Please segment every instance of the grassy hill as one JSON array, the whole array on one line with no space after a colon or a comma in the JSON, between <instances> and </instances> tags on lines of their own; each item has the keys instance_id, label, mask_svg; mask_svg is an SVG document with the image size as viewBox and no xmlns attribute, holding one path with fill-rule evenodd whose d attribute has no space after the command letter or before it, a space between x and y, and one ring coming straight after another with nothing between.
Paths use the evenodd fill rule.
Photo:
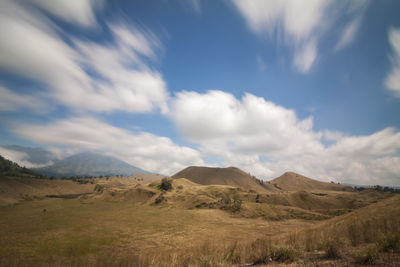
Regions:
<instances>
[{"instance_id":1,"label":"grassy hill","mask_svg":"<svg viewBox=\"0 0 400 267\"><path fill-rule=\"evenodd\" d=\"M18 164L4 158L5 157L0 156L0 177L10 176L27 177L31 177L38 178L42 176L38 174L33 171L28 169L24 167L19 166Z\"/></svg>"},{"instance_id":2,"label":"grassy hill","mask_svg":"<svg viewBox=\"0 0 400 267\"><path fill-rule=\"evenodd\" d=\"M0 206L0 266L190 266L295 266L354 266L358 264L373 263L384 266L397 266L400 261L400 197L390 192L380 192L376 190L346 191L310 179L300 179L294 174L290 179L296 179L298 188L308 188L308 190L289 191L278 189L272 184L276 191L267 191L263 184L237 168L210 168L190 167L186 175L196 174L193 179L175 177L160 179L149 184L141 180L140 176L82 179L87 184L80 184L71 180L27 179L15 177L0 180L0 200L6 204ZM247 185L252 180L260 186L259 190L238 186L239 183ZM200 184L193 181L199 177L209 184ZM18 204L9 201L14 199L20 199ZM282 181L283 188L288 188Z\"/></svg>"},{"instance_id":3,"label":"grassy hill","mask_svg":"<svg viewBox=\"0 0 400 267\"><path fill-rule=\"evenodd\" d=\"M308 178L299 174L292 172L287 172L280 176L270 181L270 184L282 190L287 191L296 191L305 190L309 191L311 190L315 190L344 191L350 191L354 190L351 187L333 183L329 183L323 182Z\"/></svg>"},{"instance_id":4,"label":"grassy hill","mask_svg":"<svg viewBox=\"0 0 400 267\"><path fill-rule=\"evenodd\" d=\"M57 162L50 166L34 169L33 170L39 173L47 176L62 177L85 176L110 176L117 175L130 176L136 173L150 173L116 158L92 152L84 152L66 158Z\"/></svg>"},{"instance_id":5,"label":"grassy hill","mask_svg":"<svg viewBox=\"0 0 400 267\"><path fill-rule=\"evenodd\" d=\"M257 191L264 191L270 189L267 187L265 187L263 182L259 180L247 173L235 167L221 168L192 166L184 169L172 176L172 178L185 178L195 183L203 185L226 185L238 187L241 187L245 189L251 189Z\"/></svg>"}]
</instances>

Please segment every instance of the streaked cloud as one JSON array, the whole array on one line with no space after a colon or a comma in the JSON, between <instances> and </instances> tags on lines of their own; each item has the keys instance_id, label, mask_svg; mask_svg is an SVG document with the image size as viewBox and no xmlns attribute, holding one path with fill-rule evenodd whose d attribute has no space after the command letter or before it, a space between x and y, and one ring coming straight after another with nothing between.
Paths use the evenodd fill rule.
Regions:
<instances>
[{"instance_id":1,"label":"streaked cloud","mask_svg":"<svg viewBox=\"0 0 400 267\"><path fill-rule=\"evenodd\" d=\"M391 58L392 62L392 68L390 72L386 78L385 83L386 86L395 96L400 97L400 28L391 28L389 31L389 42L391 46L392 50Z\"/></svg>"},{"instance_id":2,"label":"streaked cloud","mask_svg":"<svg viewBox=\"0 0 400 267\"><path fill-rule=\"evenodd\" d=\"M166 85L160 73L149 66L149 62L156 60L161 44L154 34L147 30L138 28L122 22L111 24L106 28L114 37L106 43L92 43L91 41L79 39L61 32L42 12L29 6L10 1L3 1L0 5L0 30L6 38L0 38L0 68L7 72L31 79L41 83L40 89L32 89L31 96L40 98L44 96L53 99L59 104L78 111L110 112L114 111L137 112L148 112L158 108L165 109L168 96ZM82 1L89 5L90 1ZM46 6L53 4L42 4Z\"/></svg>"},{"instance_id":3,"label":"streaked cloud","mask_svg":"<svg viewBox=\"0 0 400 267\"><path fill-rule=\"evenodd\" d=\"M345 47L354 41L356 33L357 33L361 23L361 16L358 16L345 26L345 27L339 40L336 45L335 50L339 50Z\"/></svg>"},{"instance_id":4,"label":"streaked cloud","mask_svg":"<svg viewBox=\"0 0 400 267\"><path fill-rule=\"evenodd\" d=\"M103 4L103 0L81 0L77 1L63 0L54 0L50 1L44 0L33 0L32 3L47 11L56 16L68 22L74 23L78 24L82 26L92 26L96 24L95 14L94 9L99 6Z\"/></svg>"},{"instance_id":5,"label":"streaked cloud","mask_svg":"<svg viewBox=\"0 0 400 267\"><path fill-rule=\"evenodd\" d=\"M255 33L261 37L267 36L271 38L277 37L278 41L282 40L285 45L293 48L293 66L299 71L304 73L310 70L318 55L318 45L321 39L332 27L338 21L343 18L344 13L351 18L351 23L344 28L339 41L337 45L337 49L343 48L354 40L355 35L360 25L361 16L369 2L368 0L352 1L310 0L300 0L296 1L286 0L273 0L269 1L257 0L252 1L240 0L235 0L234 5L242 16L244 17L250 29Z\"/></svg>"},{"instance_id":6,"label":"streaked cloud","mask_svg":"<svg viewBox=\"0 0 400 267\"><path fill-rule=\"evenodd\" d=\"M19 94L12 91L1 85L0 86L0 96L1 94L0 103L0 111L5 112L19 112L24 110L27 111L32 111L40 114L45 113L49 111L49 106L45 102L40 99L36 97L25 94Z\"/></svg>"}]
</instances>

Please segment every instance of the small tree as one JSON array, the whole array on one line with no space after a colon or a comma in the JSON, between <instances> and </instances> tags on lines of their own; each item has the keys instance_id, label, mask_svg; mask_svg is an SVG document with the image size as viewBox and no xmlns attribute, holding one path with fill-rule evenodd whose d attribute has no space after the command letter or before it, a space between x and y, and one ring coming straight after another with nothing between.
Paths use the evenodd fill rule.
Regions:
<instances>
[{"instance_id":1,"label":"small tree","mask_svg":"<svg viewBox=\"0 0 400 267\"><path fill-rule=\"evenodd\" d=\"M164 191L168 191L172 189L172 180L167 178L163 178L159 187L160 189Z\"/></svg>"}]
</instances>

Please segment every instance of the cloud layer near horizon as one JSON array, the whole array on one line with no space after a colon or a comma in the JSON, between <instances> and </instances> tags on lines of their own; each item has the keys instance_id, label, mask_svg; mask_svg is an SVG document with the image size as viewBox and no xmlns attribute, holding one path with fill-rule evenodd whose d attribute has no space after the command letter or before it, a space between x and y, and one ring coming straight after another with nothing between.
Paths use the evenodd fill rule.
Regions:
<instances>
[{"instance_id":1,"label":"cloud layer near horizon","mask_svg":"<svg viewBox=\"0 0 400 267\"><path fill-rule=\"evenodd\" d=\"M189 165L202 165L204 164L200 153L194 149L174 144L169 138L157 136L149 133L143 132L133 133L127 130L112 126L97 119L88 117L75 118L56 121L51 123L38 125L28 124L22 124L15 127L14 132L26 139L34 141L38 143L49 145L63 146L69 148L73 148L77 150L102 151L143 169L168 175L173 173Z\"/></svg>"},{"instance_id":2,"label":"cloud layer near horizon","mask_svg":"<svg viewBox=\"0 0 400 267\"><path fill-rule=\"evenodd\" d=\"M356 183L379 184L377 183L397 184L400 176L400 157L396 156L396 152L400 149L400 133L391 127L367 136L348 136L342 133L326 131L320 132L313 131L313 121L312 117L300 120L295 112L259 97L247 93L240 100L228 93L214 90L203 94L195 92L179 92L172 101L169 116L186 139L198 145L203 156L218 156L225 165L236 165L264 178L273 178L289 170L295 171L314 178L331 179ZM333 142L329 145L324 145L324 140Z\"/></svg>"}]
</instances>

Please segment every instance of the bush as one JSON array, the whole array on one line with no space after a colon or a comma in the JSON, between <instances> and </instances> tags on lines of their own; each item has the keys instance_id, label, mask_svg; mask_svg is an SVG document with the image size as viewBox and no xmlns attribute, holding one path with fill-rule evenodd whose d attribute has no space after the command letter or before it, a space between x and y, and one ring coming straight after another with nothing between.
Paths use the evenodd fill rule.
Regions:
<instances>
[{"instance_id":1,"label":"bush","mask_svg":"<svg viewBox=\"0 0 400 267\"><path fill-rule=\"evenodd\" d=\"M161 193L155 200L155 204L159 204L167 200L166 199L164 196L164 193Z\"/></svg>"},{"instance_id":2,"label":"bush","mask_svg":"<svg viewBox=\"0 0 400 267\"><path fill-rule=\"evenodd\" d=\"M282 262L291 262L295 261L298 257L299 256L297 251L294 249L290 247L272 247L271 250L271 256L272 260Z\"/></svg>"},{"instance_id":3,"label":"bush","mask_svg":"<svg viewBox=\"0 0 400 267\"><path fill-rule=\"evenodd\" d=\"M342 257L343 255L342 248L343 244L344 243L337 239L328 239L328 240L324 242L323 247L325 251L325 257L329 259L338 259Z\"/></svg>"},{"instance_id":4,"label":"bush","mask_svg":"<svg viewBox=\"0 0 400 267\"><path fill-rule=\"evenodd\" d=\"M387 234L382 234L378 239L376 243L379 250L379 251L384 252L394 251L400 248L400 234L389 233Z\"/></svg>"},{"instance_id":5,"label":"bush","mask_svg":"<svg viewBox=\"0 0 400 267\"><path fill-rule=\"evenodd\" d=\"M172 189L172 180L168 178L163 178L159 187L159 189L163 190L164 191L168 191Z\"/></svg>"},{"instance_id":6,"label":"bush","mask_svg":"<svg viewBox=\"0 0 400 267\"><path fill-rule=\"evenodd\" d=\"M102 185L96 184L95 188L94 186L94 191L100 193L102 193L104 189L104 187Z\"/></svg>"},{"instance_id":7,"label":"bush","mask_svg":"<svg viewBox=\"0 0 400 267\"><path fill-rule=\"evenodd\" d=\"M252 263L254 265L261 264L265 264L272 260L271 255L270 249L271 245L271 241L263 239L258 239L251 243L249 247L250 251L249 252L249 259Z\"/></svg>"},{"instance_id":8,"label":"bush","mask_svg":"<svg viewBox=\"0 0 400 267\"><path fill-rule=\"evenodd\" d=\"M356 262L356 263L363 264L375 264L375 263L379 256L378 251L376 246L369 246L356 252L353 256Z\"/></svg>"},{"instance_id":9,"label":"bush","mask_svg":"<svg viewBox=\"0 0 400 267\"><path fill-rule=\"evenodd\" d=\"M217 207L223 210L227 210L232 212L235 213L240 211L241 209L242 202L236 194L234 194L232 198L229 195L225 194L221 196L221 197L216 204Z\"/></svg>"}]
</instances>

